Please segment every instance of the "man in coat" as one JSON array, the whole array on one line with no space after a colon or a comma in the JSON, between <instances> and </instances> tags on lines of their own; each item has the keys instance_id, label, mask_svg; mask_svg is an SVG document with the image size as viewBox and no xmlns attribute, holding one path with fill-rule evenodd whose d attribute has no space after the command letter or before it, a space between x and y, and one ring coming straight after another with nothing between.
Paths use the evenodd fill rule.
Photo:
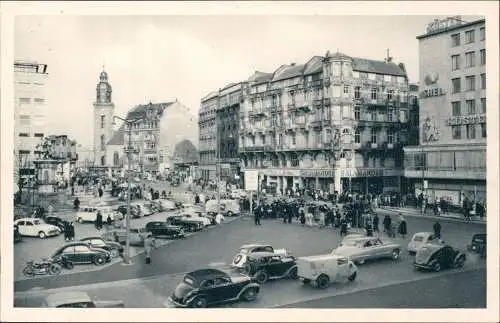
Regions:
<instances>
[{"instance_id":1,"label":"man in coat","mask_svg":"<svg viewBox=\"0 0 500 323\"><path fill-rule=\"evenodd\" d=\"M407 233L407 224L403 216L400 216L400 221L399 225L398 232L402 237L404 239Z\"/></svg>"},{"instance_id":2,"label":"man in coat","mask_svg":"<svg viewBox=\"0 0 500 323\"><path fill-rule=\"evenodd\" d=\"M95 224L95 226L97 230L101 230L102 229L103 221L103 217L101 212L100 209L97 213Z\"/></svg>"},{"instance_id":3,"label":"man in coat","mask_svg":"<svg viewBox=\"0 0 500 323\"><path fill-rule=\"evenodd\" d=\"M374 212L373 222L372 220L373 227L373 231L378 233L379 231L379 219L377 214L375 213Z\"/></svg>"},{"instance_id":4,"label":"man in coat","mask_svg":"<svg viewBox=\"0 0 500 323\"><path fill-rule=\"evenodd\" d=\"M438 219L437 221L436 219L436 221L433 226L434 235L437 239L441 239L441 226Z\"/></svg>"},{"instance_id":5,"label":"man in coat","mask_svg":"<svg viewBox=\"0 0 500 323\"><path fill-rule=\"evenodd\" d=\"M156 246L155 240L151 234L149 234L144 240L145 256L145 260L146 264L150 264L151 263L152 251Z\"/></svg>"}]
</instances>

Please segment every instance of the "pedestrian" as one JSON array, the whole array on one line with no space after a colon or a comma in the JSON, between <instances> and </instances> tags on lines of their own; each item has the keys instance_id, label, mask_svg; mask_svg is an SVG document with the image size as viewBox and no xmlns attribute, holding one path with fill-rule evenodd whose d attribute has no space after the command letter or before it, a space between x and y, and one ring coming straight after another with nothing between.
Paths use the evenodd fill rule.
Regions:
<instances>
[{"instance_id":1,"label":"pedestrian","mask_svg":"<svg viewBox=\"0 0 500 323\"><path fill-rule=\"evenodd\" d=\"M306 221L305 214L303 209L301 209L299 213L299 217L301 225L304 226Z\"/></svg>"},{"instance_id":2,"label":"pedestrian","mask_svg":"<svg viewBox=\"0 0 500 323\"><path fill-rule=\"evenodd\" d=\"M372 224L373 222L373 228L374 232L379 232L379 219L377 214L375 212L373 219Z\"/></svg>"},{"instance_id":3,"label":"pedestrian","mask_svg":"<svg viewBox=\"0 0 500 323\"><path fill-rule=\"evenodd\" d=\"M390 216L389 215L385 215L383 222L384 228L384 232L389 233L391 226L392 221Z\"/></svg>"},{"instance_id":4,"label":"pedestrian","mask_svg":"<svg viewBox=\"0 0 500 323\"><path fill-rule=\"evenodd\" d=\"M343 218L340 223L340 233L341 237L347 235L348 226L347 222L345 218Z\"/></svg>"},{"instance_id":5,"label":"pedestrian","mask_svg":"<svg viewBox=\"0 0 500 323\"><path fill-rule=\"evenodd\" d=\"M48 209L48 215L51 216L52 216L54 211L54 206L53 208L52 204L49 204Z\"/></svg>"},{"instance_id":6,"label":"pedestrian","mask_svg":"<svg viewBox=\"0 0 500 323\"><path fill-rule=\"evenodd\" d=\"M254 222L256 226L259 225L260 225L260 219L261 207L257 207L254 211Z\"/></svg>"},{"instance_id":7,"label":"pedestrian","mask_svg":"<svg viewBox=\"0 0 500 323\"><path fill-rule=\"evenodd\" d=\"M215 218L215 220L216 224L220 225L224 220L224 216L220 213L218 213Z\"/></svg>"},{"instance_id":8,"label":"pedestrian","mask_svg":"<svg viewBox=\"0 0 500 323\"><path fill-rule=\"evenodd\" d=\"M402 237L404 239L407 233L407 224L403 216L400 216L400 221L399 225L398 232Z\"/></svg>"},{"instance_id":9,"label":"pedestrian","mask_svg":"<svg viewBox=\"0 0 500 323\"><path fill-rule=\"evenodd\" d=\"M441 239L441 225L438 220L437 219L433 226L434 235L437 240Z\"/></svg>"},{"instance_id":10,"label":"pedestrian","mask_svg":"<svg viewBox=\"0 0 500 323\"><path fill-rule=\"evenodd\" d=\"M69 236L68 234L69 240L74 241L75 237L75 232L74 223L72 222L70 222L69 227Z\"/></svg>"},{"instance_id":11,"label":"pedestrian","mask_svg":"<svg viewBox=\"0 0 500 323\"><path fill-rule=\"evenodd\" d=\"M98 210L95 222L95 226L97 230L101 230L102 228L103 222L103 218L102 214L100 210Z\"/></svg>"},{"instance_id":12,"label":"pedestrian","mask_svg":"<svg viewBox=\"0 0 500 323\"><path fill-rule=\"evenodd\" d=\"M156 248L156 244L152 234L148 234L144 240L145 256L145 262L146 264L150 264L151 263L152 253L153 249Z\"/></svg>"},{"instance_id":13,"label":"pedestrian","mask_svg":"<svg viewBox=\"0 0 500 323\"><path fill-rule=\"evenodd\" d=\"M98 189L98 194L99 198L102 198L103 194L103 190L100 186Z\"/></svg>"},{"instance_id":14,"label":"pedestrian","mask_svg":"<svg viewBox=\"0 0 500 323\"><path fill-rule=\"evenodd\" d=\"M112 225L112 220L110 214L109 213L106 220L107 228L108 233L111 229Z\"/></svg>"},{"instance_id":15,"label":"pedestrian","mask_svg":"<svg viewBox=\"0 0 500 323\"><path fill-rule=\"evenodd\" d=\"M293 217L292 209L290 208L288 208L287 213L288 223L291 224L292 222L292 215Z\"/></svg>"},{"instance_id":16,"label":"pedestrian","mask_svg":"<svg viewBox=\"0 0 500 323\"><path fill-rule=\"evenodd\" d=\"M70 240L70 226L68 221L64 220L63 224L64 226L64 238L66 242Z\"/></svg>"},{"instance_id":17,"label":"pedestrian","mask_svg":"<svg viewBox=\"0 0 500 323\"><path fill-rule=\"evenodd\" d=\"M196 194L195 197L195 204L199 204L200 202L200 198L198 194Z\"/></svg>"},{"instance_id":18,"label":"pedestrian","mask_svg":"<svg viewBox=\"0 0 500 323\"><path fill-rule=\"evenodd\" d=\"M73 206L74 210L78 210L80 205L80 199L79 201L78 197L76 197L73 203Z\"/></svg>"}]
</instances>

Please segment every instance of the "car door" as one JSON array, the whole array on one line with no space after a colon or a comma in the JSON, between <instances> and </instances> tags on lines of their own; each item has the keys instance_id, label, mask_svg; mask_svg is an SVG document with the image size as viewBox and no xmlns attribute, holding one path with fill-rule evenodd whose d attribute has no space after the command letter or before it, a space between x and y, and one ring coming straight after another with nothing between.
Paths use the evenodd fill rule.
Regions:
<instances>
[{"instance_id":1,"label":"car door","mask_svg":"<svg viewBox=\"0 0 500 323\"><path fill-rule=\"evenodd\" d=\"M78 260L79 258L79 263L91 263L92 261L92 253L89 247L84 245L76 245L75 248L75 253Z\"/></svg>"},{"instance_id":2,"label":"car door","mask_svg":"<svg viewBox=\"0 0 500 323\"><path fill-rule=\"evenodd\" d=\"M386 256L387 251L383 243L380 239L376 238L371 240L372 242L372 249L370 254L370 258L373 259L384 257Z\"/></svg>"},{"instance_id":3,"label":"car door","mask_svg":"<svg viewBox=\"0 0 500 323\"><path fill-rule=\"evenodd\" d=\"M348 259L345 257L340 257L335 260L334 266L335 274L330 277L333 281L340 281L343 279L348 276L349 269L348 266Z\"/></svg>"},{"instance_id":4,"label":"car door","mask_svg":"<svg viewBox=\"0 0 500 323\"><path fill-rule=\"evenodd\" d=\"M448 246L446 246L442 248L441 253L442 251L442 255L441 259L442 259L441 263L442 267L447 268L449 268L453 266L454 261L455 253L452 247Z\"/></svg>"},{"instance_id":5,"label":"car door","mask_svg":"<svg viewBox=\"0 0 500 323\"><path fill-rule=\"evenodd\" d=\"M267 272L268 270L269 277L278 277L282 275L283 275L284 269L283 263L280 256L273 256L268 258L267 267Z\"/></svg>"},{"instance_id":6,"label":"car door","mask_svg":"<svg viewBox=\"0 0 500 323\"><path fill-rule=\"evenodd\" d=\"M68 246L63 249L60 254L62 255L60 256L65 256L68 260L76 264L81 263L78 255L75 251L75 246L71 245L73 246Z\"/></svg>"},{"instance_id":7,"label":"car door","mask_svg":"<svg viewBox=\"0 0 500 323\"><path fill-rule=\"evenodd\" d=\"M28 235L27 232L28 232L27 229L26 222L24 221L18 221L16 225L17 225L19 233L22 235Z\"/></svg>"},{"instance_id":8,"label":"car door","mask_svg":"<svg viewBox=\"0 0 500 323\"><path fill-rule=\"evenodd\" d=\"M37 231L37 227L34 224L32 220L25 220L25 227L26 235L31 236L35 236L39 233L34 231Z\"/></svg>"},{"instance_id":9,"label":"car door","mask_svg":"<svg viewBox=\"0 0 500 323\"><path fill-rule=\"evenodd\" d=\"M229 277L218 277L214 279L214 285L211 293L215 295L215 302L220 302L224 301L229 300L237 296L238 291L238 286L232 283Z\"/></svg>"}]
</instances>

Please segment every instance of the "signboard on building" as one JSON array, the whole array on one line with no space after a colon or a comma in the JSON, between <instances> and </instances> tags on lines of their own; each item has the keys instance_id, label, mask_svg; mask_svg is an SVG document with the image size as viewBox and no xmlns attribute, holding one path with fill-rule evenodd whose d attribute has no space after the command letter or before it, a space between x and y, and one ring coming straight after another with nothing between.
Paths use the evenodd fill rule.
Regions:
<instances>
[{"instance_id":1,"label":"signboard on building","mask_svg":"<svg viewBox=\"0 0 500 323\"><path fill-rule=\"evenodd\" d=\"M379 168L362 168L358 169L345 169L341 170L341 177L375 177L384 176L384 170Z\"/></svg>"},{"instance_id":2,"label":"signboard on building","mask_svg":"<svg viewBox=\"0 0 500 323\"><path fill-rule=\"evenodd\" d=\"M282 169L276 168L278 169L265 169L259 170L259 173L263 175L272 176L280 176L297 177L301 176L300 171L301 170L295 169Z\"/></svg>"},{"instance_id":3,"label":"signboard on building","mask_svg":"<svg viewBox=\"0 0 500 323\"><path fill-rule=\"evenodd\" d=\"M482 114L483 115L472 115L456 116L452 117L447 120L447 125L449 126L462 125L473 124L477 124L486 123L486 115Z\"/></svg>"},{"instance_id":4,"label":"signboard on building","mask_svg":"<svg viewBox=\"0 0 500 323\"><path fill-rule=\"evenodd\" d=\"M335 171L332 169L326 169L320 170L322 169L314 170L316 169L312 169L308 170L301 170L300 172L300 176L303 177L309 177L316 178L314 177L325 178L333 178L335 175Z\"/></svg>"},{"instance_id":5,"label":"signboard on building","mask_svg":"<svg viewBox=\"0 0 500 323\"><path fill-rule=\"evenodd\" d=\"M258 186L259 174L258 170L245 170L245 190L250 191L258 191Z\"/></svg>"}]
</instances>

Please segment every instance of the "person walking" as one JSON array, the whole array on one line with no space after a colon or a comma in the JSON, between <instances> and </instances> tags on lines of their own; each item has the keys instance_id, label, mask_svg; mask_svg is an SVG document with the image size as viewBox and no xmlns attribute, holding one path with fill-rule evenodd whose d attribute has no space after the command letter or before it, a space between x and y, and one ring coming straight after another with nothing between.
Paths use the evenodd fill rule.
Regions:
<instances>
[{"instance_id":1,"label":"person walking","mask_svg":"<svg viewBox=\"0 0 500 323\"><path fill-rule=\"evenodd\" d=\"M299 219L302 226L304 226L306 221L304 210L301 209L299 212Z\"/></svg>"},{"instance_id":2,"label":"person walking","mask_svg":"<svg viewBox=\"0 0 500 323\"><path fill-rule=\"evenodd\" d=\"M75 223L71 222L69 224L68 230L69 230L68 234L69 240L74 241L75 237L75 229L74 224Z\"/></svg>"},{"instance_id":3,"label":"person walking","mask_svg":"<svg viewBox=\"0 0 500 323\"><path fill-rule=\"evenodd\" d=\"M101 230L102 228L103 222L103 218L102 214L100 210L98 210L95 223L95 226L97 230Z\"/></svg>"},{"instance_id":4,"label":"person walking","mask_svg":"<svg viewBox=\"0 0 500 323\"><path fill-rule=\"evenodd\" d=\"M156 248L156 244L155 240L151 234L148 234L144 240L145 256L145 262L146 264L150 264L151 263L152 253L153 249Z\"/></svg>"},{"instance_id":5,"label":"person walking","mask_svg":"<svg viewBox=\"0 0 500 323\"><path fill-rule=\"evenodd\" d=\"M100 186L98 189L98 194L99 198L102 198L103 194L103 190Z\"/></svg>"},{"instance_id":6,"label":"person walking","mask_svg":"<svg viewBox=\"0 0 500 323\"><path fill-rule=\"evenodd\" d=\"M347 222L345 218L342 218L341 222L340 223L340 236L347 236L348 226Z\"/></svg>"},{"instance_id":7,"label":"person walking","mask_svg":"<svg viewBox=\"0 0 500 323\"><path fill-rule=\"evenodd\" d=\"M379 218L377 214L378 213L374 213L373 222L372 221L373 225L373 231L378 233L379 231Z\"/></svg>"},{"instance_id":8,"label":"person walking","mask_svg":"<svg viewBox=\"0 0 500 323\"><path fill-rule=\"evenodd\" d=\"M385 215L383 222L384 228L384 232L386 233L390 233L390 230L392 221L390 216L389 215Z\"/></svg>"},{"instance_id":9,"label":"person walking","mask_svg":"<svg viewBox=\"0 0 500 323\"><path fill-rule=\"evenodd\" d=\"M66 242L70 240L70 225L68 221L64 221L63 223L64 227L64 238Z\"/></svg>"},{"instance_id":10,"label":"person walking","mask_svg":"<svg viewBox=\"0 0 500 323\"><path fill-rule=\"evenodd\" d=\"M434 235L436 239L440 240L441 238L441 225L439 221L440 220L436 220L436 221L433 226Z\"/></svg>"},{"instance_id":11,"label":"person walking","mask_svg":"<svg viewBox=\"0 0 500 323\"><path fill-rule=\"evenodd\" d=\"M257 207L254 212L254 221L256 226L261 225L260 220L261 213L262 211L262 207Z\"/></svg>"},{"instance_id":12,"label":"person walking","mask_svg":"<svg viewBox=\"0 0 500 323\"><path fill-rule=\"evenodd\" d=\"M111 230L112 226L112 220L110 215L108 214L106 221L107 226L106 228L108 232Z\"/></svg>"},{"instance_id":13,"label":"person walking","mask_svg":"<svg viewBox=\"0 0 500 323\"><path fill-rule=\"evenodd\" d=\"M54 211L54 206L53 208L52 204L49 204L48 209L48 215L51 216L52 216Z\"/></svg>"},{"instance_id":14,"label":"person walking","mask_svg":"<svg viewBox=\"0 0 500 323\"><path fill-rule=\"evenodd\" d=\"M399 225L398 232L402 237L404 239L407 233L407 224L403 216L400 216L400 221Z\"/></svg>"}]
</instances>

